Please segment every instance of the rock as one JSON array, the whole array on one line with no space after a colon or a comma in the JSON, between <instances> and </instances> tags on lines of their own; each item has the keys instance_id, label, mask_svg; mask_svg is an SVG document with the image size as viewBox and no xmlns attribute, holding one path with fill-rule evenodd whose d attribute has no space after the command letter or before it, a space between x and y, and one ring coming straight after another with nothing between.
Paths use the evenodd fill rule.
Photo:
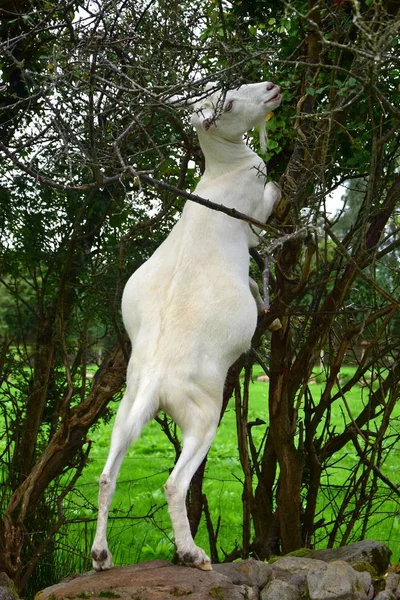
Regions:
<instances>
[{"instance_id":1,"label":"rock","mask_svg":"<svg viewBox=\"0 0 400 600\"><path fill-rule=\"evenodd\" d=\"M260 600L260 592L258 587L256 586L251 586L253 587L243 585L241 587L243 591L243 598L246 600Z\"/></svg>"},{"instance_id":2,"label":"rock","mask_svg":"<svg viewBox=\"0 0 400 600\"><path fill-rule=\"evenodd\" d=\"M0 600L18 600L19 596L12 581L9 578L4 572L0 572Z\"/></svg>"},{"instance_id":3,"label":"rock","mask_svg":"<svg viewBox=\"0 0 400 600\"><path fill-rule=\"evenodd\" d=\"M356 573L349 564L343 561L336 561L326 564L324 569L319 565L311 569L307 575L307 579L308 591L310 600L367 600L367 596L359 581Z\"/></svg>"},{"instance_id":4,"label":"rock","mask_svg":"<svg viewBox=\"0 0 400 600\"><path fill-rule=\"evenodd\" d=\"M296 573L307 573L309 569L318 566L324 569L326 565L324 561L312 558L289 556L285 556L280 558L271 565L274 577L277 578L282 579L282 577L276 577L276 573L287 573L287 576L290 577Z\"/></svg>"},{"instance_id":5,"label":"rock","mask_svg":"<svg viewBox=\"0 0 400 600\"><path fill-rule=\"evenodd\" d=\"M357 577L360 584L364 590L366 594L368 600L373 597L374 593L374 591L371 574L368 572L361 572L355 571Z\"/></svg>"},{"instance_id":6,"label":"rock","mask_svg":"<svg viewBox=\"0 0 400 600\"><path fill-rule=\"evenodd\" d=\"M306 579L308 573L311 569L319 566L322 570L326 568L326 563L323 562L316 559L312 559L292 556L287 556L277 560L277 561L272 564L273 578L289 584L299 590L301 594L305 594L307 587Z\"/></svg>"},{"instance_id":7,"label":"rock","mask_svg":"<svg viewBox=\"0 0 400 600\"><path fill-rule=\"evenodd\" d=\"M152 561L136 565L114 568L107 571L86 573L77 578L45 589L36 595L35 600L59 600L63 599L74 600L102 600L106 598L126 600L166 600L190 596L190 600L257 600L259 596L258 589L243 585L235 585L225 575L212 571L203 571L186 567L172 565L165 561Z\"/></svg>"},{"instance_id":8,"label":"rock","mask_svg":"<svg viewBox=\"0 0 400 600\"><path fill-rule=\"evenodd\" d=\"M298 590L299 595L308 597L312 600L331 600L335 599L352 600L367 600L372 582L370 573L358 573L348 564L343 561L336 561L328 563L317 559L304 557L287 556L277 560L272 565L273 579L282 581L294 589ZM281 597L286 599L286 595Z\"/></svg>"},{"instance_id":9,"label":"rock","mask_svg":"<svg viewBox=\"0 0 400 600\"><path fill-rule=\"evenodd\" d=\"M373 575L381 575L386 572L390 563L391 550L385 544L370 540L364 540L359 542L334 549L318 550L311 551L310 557L329 562L338 560L342 560L350 564L356 571L369 571Z\"/></svg>"},{"instance_id":10,"label":"rock","mask_svg":"<svg viewBox=\"0 0 400 600\"><path fill-rule=\"evenodd\" d=\"M36 595L36 600L97 600L108 598L127 600L170 600L174 598L190 596L190 600L261 600L348 600L372 600L375 594L373 576L387 571L391 551L381 543L365 541L332 550L316 550L301 549L269 564L253 559L215 565L209 572L172 565L165 561L155 561L104 571L99 573L91 572L72 577L58 585L46 589ZM386 583L386 588L375 597L379 600L400 600L400 566L392 565L385 578L381 577L378 583ZM17 600L17 596L5 574L0 574L0 600Z\"/></svg>"},{"instance_id":11,"label":"rock","mask_svg":"<svg viewBox=\"0 0 400 600\"><path fill-rule=\"evenodd\" d=\"M375 600L396 600L396 598L394 594L390 591L389 590L386 590L379 592L377 596L375 596Z\"/></svg>"},{"instance_id":12,"label":"rock","mask_svg":"<svg viewBox=\"0 0 400 600\"><path fill-rule=\"evenodd\" d=\"M373 600L375 596L375 590L373 585L372 584L367 594L367 600Z\"/></svg>"},{"instance_id":13,"label":"rock","mask_svg":"<svg viewBox=\"0 0 400 600\"><path fill-rule=\"evenodd\" d=\"M279 579L288 582L296 577L300 581L302 578L304 581L309 570L314 567L320 566L321 568L325 568L326 562L315 559L290 556L286 556L279 559L271 565L274 579Z\"/></svg>"},{"instance_id":14,"label":"rock","mask_svg":"<svg viewBox=\"0 0 400 600\"><path fill-rule=\"evenodd\" d=\"M272 569L270 565L261 561L250 559L231 563L213 564L213 569L214 571L226 576L235 584L244 584L250 586L257 586L260 590L269 582L272 577Z\"/></svg>"},{"instance_id":15,"label":"rock","mask_svg":"<svg viewBox=\"0 0 400 600\"><path fill-rule=\"evenodd\" d=\"M400 574L393 572L389 571L386 578L385 586L385 590L388 590L394 593L399 586L400 582Z\"/></svg>"},{"instance_id":16,"label":"rock","mask_svg":"<svg viewBox=\"0 0 400 600\"><path fill-rule=\"evenodd\" d=\"M296 587L281 580L277 579L272 581L262 590L261 595L261 600L300 600L301 597L300 592Z\"/></svg>"}]
</instances>

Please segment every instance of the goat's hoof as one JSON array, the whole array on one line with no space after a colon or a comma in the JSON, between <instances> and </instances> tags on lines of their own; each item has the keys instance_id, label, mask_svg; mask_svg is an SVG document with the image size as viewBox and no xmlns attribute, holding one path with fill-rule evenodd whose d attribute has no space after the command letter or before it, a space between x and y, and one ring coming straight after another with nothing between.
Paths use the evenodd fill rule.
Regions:
<instances>
[{"instance_id":1,"label":"goat's hoof","mask_svg":"<svg viewBox=\"0 0 400 600\"><path fill-rule=\"evenodd\" d=\"M212 571L213 569L211 563L207 562L200 565L194 565L201 570L206 571Z\"/></svg>"},{"instance_id":2,"label":"goat's hoof","mask_svg":"<svg viewBox=\"0 0 400 600\"><path fill-rule=\"evenodd\" d=\"M272 321L272 323L268 326L268 330L274 332L272 331L276 331L282 328L282 324L280 320L280 319L277 318Z\"/></svg>"},{"instance_id":3,"label":"goat's hoof","mask_svg":"<svg viewBox=\"0 0 400 600\"><path fill-rule=\"evenodd\" d=\"M92 558L92 563L94 570L99 571L109 570L114 566L112 560L112 556L108 549L104 549L99 550L92 548L91 554Z\"/></svg>"},{"instance_id":4,"label":"goat's hoof","mask_svg":"<svg viewBox=\"0 0 400 600\"><path fill-rule=\"evenodd\" d=\"M181 563L185 565L190 567L197 568L204 571L211 571L212 567L210 559L202 549L197 547L193 552L178 553L179 558Z\"/></svg>"}]
</instances>

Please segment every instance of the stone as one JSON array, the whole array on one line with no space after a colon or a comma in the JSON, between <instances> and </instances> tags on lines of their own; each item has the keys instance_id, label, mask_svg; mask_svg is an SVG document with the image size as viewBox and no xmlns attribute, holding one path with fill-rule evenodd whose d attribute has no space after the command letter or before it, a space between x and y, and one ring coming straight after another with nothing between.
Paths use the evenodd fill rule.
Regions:
<instances>
[{"instance_id":1,"label":"stone","mask_svg":"<svg viewBox=\"0 0 400 600\"><path fill-rule=\"evenodd\" d=\"M6 573L2 572L0 574L0 600L18 600L19 596L15 587L13 583L9 578Z\"/></svg>"},{"instance_id":2,"label":"stone","mask_svg":"<svg viewBox=\"0 0 400 600\"><path fill-rule=\"evenodd\" d=\"M272 567L265 562L252 559L229 563L213 564L213 569L214 571L226 576L235 584L244 584L250 586L256 586L261 589L272 579Z\"/></svg>"},{"instance_id":3,"label":"stone","mask_svg":"<svg viewBox=\"0 0 400 600\"><path fill-rule=\"evenodd\" d=\"M311 569L307 575L308 592L310 600L367 600L367 596L359 581L356 573L349 564L343 561L334 561L330 563L326 563L324 569L319 565Z\"/></svg>"},{"instance_id":4,"label":"stone","mask_svg":"<svg viewBox=\"0 0 400 600\"><path fill-rule=\"evenodd\" d=\"M372 584L367 594L367 600L373 600L375 596L375 590L373 585Z\"/></svg>"},{"instance_id":5,"label":"stone","mask_svg":"<svg viewBox=\"0 0 400 600\"><path fill-rule=\"evenodd\" d=\"M110 570L99 572L89 572L71 580L47 588L36 595L34 600L103 600L107 598L125 600L170 600L189 597L193 600L258 600L259 593L257 588L252 588L246 585L235 585L225 575L212 571L203 571L186 567L172 565L165 561L152 561L125 567L116 567Z\"/></svg>"},{"instance_id":6,"label":"stone","mask_svg":"<svg viewBox=\"0 0 400 600\"><path fill-rule=\"evenodd\" d=\"M300 600L301 596L300 591L294 586L284 581L277 579L275 579L268 584L262 591L260 596L261 600Z\"/></svg>"},{"instance_id":7,"label":"stone","mask_svg":"<svg viewBox=\"0 0 400 600\"><path fill-rule=\"evenodd\" d=\"M388 590L385 590L380 592L375 596L375 600L397 600L395 596L392 592Z\"/></svg>"},{"instance_id":8,"label":"stone","mask_svg":"<svg viewBox=\"0 0 400 600\"><path fill-rule=\"evenodd\" d=\"M306 580L308 572L313 568L319 567L322 569L326 569L326 563L318 560L302 557L286 556L279 559L272 564L273 578L279 580L283 581L293 586L300 591L300 593L304 595L307 589L307 585Z\"/></svg>"},{"instance_id":9,"label":"stone","mask_svg":"<svg viewBox=\"0 0 400 600\"><path fill-rule=\"evenodd\" d=\"M246 600L260 600L260 591L258 587L256 586L249 586L243 585L242 588L243 598Z\"/></svg>"},{"instance_id":10,"label":"stone","mask_svg":"<svg viewBox=\"0 0 400 600\"><path fill-rule=\"evenodd\" d=\"M116 568L98 573L94 572L71 576L68 580L39 592L35 600L97 600L108 598L127 600L165 600L189 596L191 600L274 600L359 600L372 600L375 595L373 576L389 565L390 550L377 542L366 541L333 550L316 550L301 549L291 554L277 559L270 564L252 559L213 565L213 571L206 572L196 569L173 565L161 560ZM395 563L380 581L386 583L385 589L376 596L377 600L400 600L400 568ZM0 573L0 600L17 600L18 597L6 575ZM343 559L335 560L340 555Z\"/></svg>"},{"instance_id":11,"label":"stone","mask_svg":"<svg viewBox=\"0 0 400 600\"><path fill-rule=\"evenodd\" d=\"M307 573L305 572L298 572L300 573L295 573L288 581L288 583L298 589L302 595L302 597L306 594L307 588L307 580L306 582Z\"/></svg>"},{"instance_id":12,"label":"stone","mask_svg":"<svg viewBox=\"0 0 400 600\"><path fill-rule=\"evenodd\" d=\"M372 575L382 575L386 572L390 563L391 550L384 544L370 540L365 540L346 546L333 549L319 550L314 550L310 555L311 557L328 562L339 560L347 561L356 571L370 571Z\"/></svg>"},{"instance_id":13,"label":"stone","mask_svg":"<svg viewBox=\"0 0 400 600\"><path fill-rule=\"evenodd\" d=\"M293 582L296 577L299 583L302 579L304 582L309 569L319 566L324 569L327 564L322 561L315 559L290 556L286 556L279 559L271 565L274 579L279 579L289 583Z\"/></svg>"},{"instance_id":14,"label":"stone","mask_svg":"<svg viewBox=\"0 0 400 600\"><path fill-rule=\"evenodd\" d=\"M361 572L355 571L357 577L360 584L364 590L367 597L367 600L371 600L374 596L375 593L371 574L368 572Z\"/></svg>"},{"instance_id":15,"label":"stone","mask_svg":"<svg viewBox=\"0 0 400 600\"><path fill-rule=\"evenodd\" d=\"M318 566L324 569L326 565L325 561L320 560L312 558L302 557L289 556L285 556L278 559L271 565L274 576L276 571L289 573L289 576L296 573L301 572L307 572L310 568Z\"/></svg>"},{"instance_id":16,"label":"stone","mask_svg":"<svg viewBox=\"0 0 400 600\"><path fill-rule=\"evenodd\" d=\"M396 590L399 586L400 582L400 574L393 572L389 571L386 578L385 585L385 590L391 590L394 594Z\"/></svg>"}]
</instances>

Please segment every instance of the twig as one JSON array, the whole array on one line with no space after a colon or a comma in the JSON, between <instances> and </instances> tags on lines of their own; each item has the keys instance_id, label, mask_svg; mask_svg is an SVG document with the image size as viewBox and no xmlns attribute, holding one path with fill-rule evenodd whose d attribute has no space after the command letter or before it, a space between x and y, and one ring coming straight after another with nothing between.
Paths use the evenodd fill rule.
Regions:
<instances>
[{"instance_id":1,"label":"twig","mask_svg":"<svg viewBox=\"0 0 400 600\"><path fill-rule=\"evenodd\" d=\"M82 453L79 463L71 480L63 489L63 490L57 499L57 507L58 519L51 527L47 535L35 552L27 565L19 583L19 589L22 590L25 586L34 569L39 561L47 545L54 537L57 532L65 522L65 519L62 506L62 502L67 495L74 487L82 473L83 469L87 462L91 447L91 442L89 439L86 451Z\"/></svg>"},{"instance_id":2,"label":"twig","mask_svg":"<svg viewBox=\"0 0 400 600\"><path fill-rule=\"evenodd\" d=\"M400 486L396 485L387 477L383 474L377 466L368 459L360 446L358 442L357 435L357 431L353 429L352 441L357 453L361 460L363 464L372 469L375 474L400 498Z\"/></svg>"},{"instance_id":3,"label":"twig","mask_svg":"<svg viewBox=\"0 0 400 600\"><path fill-rule=\"evenodd\" d=\"M270 267L273 260L273 255L276 250L281 247L287 242L291 240L296 239L304 235L304 233L309 231L310 227L304 227L295 232L290 233L280 237L269 244L264 262L263 281L263 287L264 301L263 308L265 312L268 312L270 308L269 287Z\"/></svg>"},{"instance_id":4,"label":"twig","mask_svg":"<svg viewBox=\"0 0 400 600\"><path fill-rule=\"evenodd\" d=\"M220 563L217 546L217 542L221 521L221 515L218 516L216 529L214 529L208 504L207 496L204 493L202 497L203 503L203 510L206 522L207 530L209 539L210 547L211 561L214 563Z\"/></svg>"}]
</instances>

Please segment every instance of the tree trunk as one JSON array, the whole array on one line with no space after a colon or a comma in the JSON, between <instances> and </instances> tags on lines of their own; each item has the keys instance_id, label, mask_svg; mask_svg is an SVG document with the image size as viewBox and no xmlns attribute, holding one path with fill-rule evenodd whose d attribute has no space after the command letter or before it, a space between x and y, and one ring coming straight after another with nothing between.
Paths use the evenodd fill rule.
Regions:
<instances>
[{"instance_id":1,"label":"tree trunk","mask_svg":"<svg viewBox=\"0 0 400 600\"><path fill-rule=\"evenodd\" d=\"M290 324L289 319L284 319L283 328L273 333L271 343L271 372L269 398L269 407L271 439L279 465L278 502L278 514L281 540L283 554L302 547L301 522L300 514L301 502L300 495L304 462L301 449L296 448L294 443L295 427L293 420L293 408L294 398L289 395L290 366L293 352L292 350Z\"/></svg>"},{"instance_id":2,"label":"tree trunk","mask_svg":"<svg viewBox=\"0 0 400 600\"><path fill-rule=\"evenodd\" d=\"M42 323L37 335L37 342L34 360L33 382L27 400L26 415L21 427L16 443L13 458L13 467L11 473L11 487L15 490L29 474L36 460L36 447L39 430L42 423L43 414L48 398L48 388L53 367L55 348L53 325L54 325L54 314L47 314L42 317Z\"/></svg>"},{"instance_id":3,"label":"tree trunk","mask_svg":"<svg viewBox=\"0 0 400 600\"><path fill-rule=\"evenodd\" d=\"M274 514L273 499L273 491L277 469L277 458L274 448L271 433L271 429L269 429L262 458L258 481L255 491L254 498L253 512L252 513L255 531L254 549L256 554L259 559L263 560L279 552L279 533L276 529L276 518Z\"/></svg>"}]
</instances>

